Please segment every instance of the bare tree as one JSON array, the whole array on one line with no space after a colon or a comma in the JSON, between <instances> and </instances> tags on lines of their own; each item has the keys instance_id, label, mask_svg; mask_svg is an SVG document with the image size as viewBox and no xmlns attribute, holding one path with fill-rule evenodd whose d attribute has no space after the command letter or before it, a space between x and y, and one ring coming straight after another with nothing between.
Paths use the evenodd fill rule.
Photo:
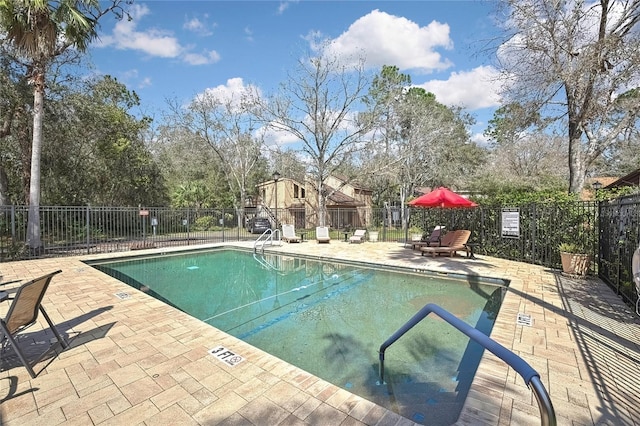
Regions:
<instances>
[{"instance_id":1,"label":"bare tree","mask_svg":"<svg viewBox=\"0 0 640 426\"><path fill-rule=\"evenodd\" d=\"M319 56L308 56L299 60L295 75L289 75L287 81L281 85L279 93L267 100L260 100L259 113L272 129L292 135L302 143L301 155L308 159L309 172L313 177L314 185L318 195L318 218L319 226L324 226L326 222L326 199L333 194L325 187L326 179L353 158L353 154L363 147L362 140L371 127L371 122L360 120L356 110L368 85L368 81L361 60L354 66L344 65L335 57L323 51Z\"/></svg>"},{"instance_id":2,"label":"bare tree","mask_svg":"<svg viewBox=\"0 0 640 426\"><path fill-rule=\"evenodd\" d=\"M262 134L259 130L260 124L256 119L252 109L256 106L249 102L245 92L233 94L227 97L205 92L192 101L185 116L186 120L184 124L193 132L207 142L221 161L229 187L238 194L235 205L237 213L239 227L244 226L244 208L249 190L249 178L259 163L264 143Z\"/></svg>"},{"instance_id":3,"label":"bare tree","mask_svg":"<svg viewBox=\"0 0 640 426\"><path fill-rule=\"evenodd\" d=\"M637 88L640 76L640 34L637 25L640 15L640 1L599 0L594 2L545 0L502 0L506 15L498 20L504 23L508 39L499 49L500 68L510 83L504 93L508 103L515 100L528 110L539 112L545 121L548 129L562 130L568 137L569 192L581 192L591 165L606 149L621 141L637 123L640 105Z\"/></svg>"},{"instance_id":4,"label":"bare tree","mask_svg":"<svg viewBox=\"0 0 640 426\"><path fill-rule=\"evenodd\" d=\"M543 124L537 111L525 111L520 104L511 104L497 109L484 134L490 141L491 157L488 165L483 172L494 180L504 183L508 182L539 187L565 181L568 175L566 139L556 135L545 134L540 128Z\"/></svg>"},{"instance_id":5,"label":"bare tree","mask_svg":"<svg viewBox=\"0 0 640 426\"><path fill-rule=\"evenodd\" d=\"M284 150L279 146L275 146L270 153L270 158L273 169L279 172L284 176L294 179L303 183L306 175L306 168L303 160L297 151L289 150Z\"/></svg>"}]
</instances>

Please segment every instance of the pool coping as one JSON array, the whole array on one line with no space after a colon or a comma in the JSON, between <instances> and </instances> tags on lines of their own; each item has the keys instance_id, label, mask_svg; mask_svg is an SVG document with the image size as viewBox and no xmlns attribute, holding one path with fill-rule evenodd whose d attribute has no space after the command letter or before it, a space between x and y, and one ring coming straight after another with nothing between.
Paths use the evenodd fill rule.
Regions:
<instances>
[{"instance_id":1,"label":"pool coping","mask_svg":"<svg viewBox=\"0 0 640 426\"><path fill-rule=\"evenodd\" d=\"M425 268L398 266L383 264L361 260L344 260L338 259L337 262L346 265L359 266L388 271L406 273L418 273L426 276L468 281L469 276L475 278L484 284L508 287L510 283L509 278L501 278L488 276L464 274L455 272L441 271ZM231 245L224 245L215 247L199 248L194 248L186 250L158 251L154 253L142 253L120 257L100 259L89 259L82 261L90 266L102 264L103 262L116 261L134 260L144 258L160 255L170 255L193 254L223 250L233 250L248 253L256 253L253 249ZM299 258L325 262L335 260L335 258L328 256L317 256L300 253L294 255Z\"/></svg>"}]
</instances>

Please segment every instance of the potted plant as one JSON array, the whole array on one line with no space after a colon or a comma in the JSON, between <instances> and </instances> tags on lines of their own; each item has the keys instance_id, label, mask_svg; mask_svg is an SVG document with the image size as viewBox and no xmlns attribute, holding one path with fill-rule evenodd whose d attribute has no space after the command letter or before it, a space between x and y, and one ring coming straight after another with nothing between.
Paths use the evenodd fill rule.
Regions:
<instances>
[{"instance_id":1,"label":"potted plant","mask_svg":"<svg viewBox=\"0 0 640 426\"><path fill-rule=\"evenodd\" d=\"M583 277L587 275L593 257L589 254L585 248L578 244L572 243L563 243L558 246L560 252L563 272L566 274L573 276L579 276Z\"/></svg>"},{"instance_id":2,"label":"potted plant","mask_svg":"<svg viewBox=\"0 0 640 426\"><path fill-rule=\"evenodd\" d=\"M370 242L377 242L379 233L377 230L369 230L367 231L368 235L368 238Z\"/></svg>"}]
</instances>

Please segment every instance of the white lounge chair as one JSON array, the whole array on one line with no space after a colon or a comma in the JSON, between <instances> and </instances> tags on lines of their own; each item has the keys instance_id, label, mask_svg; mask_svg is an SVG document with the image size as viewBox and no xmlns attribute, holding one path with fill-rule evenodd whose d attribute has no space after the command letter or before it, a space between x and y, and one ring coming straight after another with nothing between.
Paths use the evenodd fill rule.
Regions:
<instances>
[{"instance_id":1,"label":"white lounge chair","mask_svg":"<svg viewBox=\"0 0 640 426\"><path fill-rule=\"evenodd\" d=\"M283 240L290 243L295 243L300 242L300 237L295 234L295 229L294 225L290 224L282 224L282 240Z\"/></svg>"},{"instance_id":2,"label":"white lounge chair","mask_svg":"<svg viewBox=\"0 0 640 426\"><path fill-rule=\"evenodd\" d=\"M362 243L364 240L366 234L366 230L362 229L357 229L354 233L354 235L349 238L349 242L352 243Z\"/></svg>"},{"instance_id":3,"label":"white lounge chair","mask_svg":"<svg viewBox=\"0 0 640 426\"><path fill-rule=\"evenodd\" d=\"M330 241L329 228L325 226L323 227L316 227L316 239L318 243L329 243Z\"/></svg>"}]
</instances>

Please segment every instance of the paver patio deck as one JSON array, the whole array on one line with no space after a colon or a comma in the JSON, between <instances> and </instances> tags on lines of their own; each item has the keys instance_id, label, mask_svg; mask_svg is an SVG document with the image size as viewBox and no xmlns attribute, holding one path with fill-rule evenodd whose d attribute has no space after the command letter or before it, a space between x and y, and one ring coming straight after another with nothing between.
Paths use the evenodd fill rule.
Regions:
<instances>
[{"instance_id":1,"label":"paver patio deck","mask_svg":"<svg viewBox=\"0 0 640 426\"><path fill-rule=\"evenodd\" d=\"M324 381L189 316L84 264L83 260L135 254L133 253L0 263L2 282L33 278L61 268L63 272L54 278L43 303L59 330L68 337L71 347L36 364L37 377L32 380L9 348L3 353L0 368L0 425L60 424L233 425L409 425L413 422ZM444 273L507 278L511 283L490 337L521 356L540 373L542 382L551 395L559 425L640 425L640 319L599 279L572 279L543 267L482 256L478 259L425 257L399 243L367 243L356 245L336 241L320 245L312 241L267 248L271 251L431 270ZM486 350L457 424L466 425L541 424L536 400L517 373ZM206 352L219 344L245 356L246 361L230 368ZM52 336L40 323L24 333L30 337L29 353L41 353ZM516 325L517 313L531 314L532 326ZM0 305L0 315L5 315L8 304ZM130 296L122 300L114 295L125 292ZM250 248L248 242L229 245Z\"/></svg>"}]
</instances>

